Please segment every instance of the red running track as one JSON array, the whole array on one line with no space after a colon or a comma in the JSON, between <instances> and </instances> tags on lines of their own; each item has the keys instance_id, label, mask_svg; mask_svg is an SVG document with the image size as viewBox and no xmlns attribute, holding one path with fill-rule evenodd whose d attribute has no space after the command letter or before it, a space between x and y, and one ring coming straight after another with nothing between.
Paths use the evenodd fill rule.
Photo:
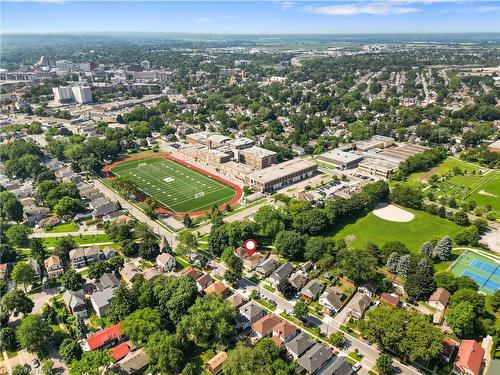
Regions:
<instances>
[{"instance_id":1,"label":"red running track","mask_svg":"<svg viewBox=\"0 0 500 375\"><path fill-rule=\"evenodd\" d=\"M243 192L239 185L218 176L210 173L203 169L185 161L177 158L167 153L159 155L151 155L132 157L115 162L104 167L102 171L108 179L115 178L110 175L110 171L113 167L135 160L150 158L166 158L188 167L204 175L214 179L232 188L236 191L236 195L227 203L231 206L235 205L243 196ZM155 209L156 213L161 214L167 214L175 216L183 216L187 214L192 217L210 213L210 210L187 212L174 212L161 207ZM220 211L221 210L225 209L225 204L219 206ZM147 198L143 196L138 197L141 201Z\"/></svg>"}]
</instances>

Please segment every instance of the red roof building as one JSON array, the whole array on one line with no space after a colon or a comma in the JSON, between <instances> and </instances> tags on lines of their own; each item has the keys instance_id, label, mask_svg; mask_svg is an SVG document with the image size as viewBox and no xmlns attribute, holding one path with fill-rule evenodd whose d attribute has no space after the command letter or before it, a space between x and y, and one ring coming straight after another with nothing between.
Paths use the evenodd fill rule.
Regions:
<instances>
[{"instance_id":1,"label":"red roof building","mask_svg":"<svg viewBox=\"0 0 500 375\"><path fill-rule=\"evenodd\" d=\"M90 351L105 348L109 348L113 346L120 341L120 339L122 336L122 332L120 324L116 324L108 328L98 331L93 335L86 339L86 344L84 348L85 351Z\"/></svg>"},{"instance_id":2,"label":"red roof building","mask_svg":"<svg viewBox=\"0 0 500 375\"><path fill-rule=\"evenodd\" d=\"M126 356L130 351L130 347L128 343L124 342L116 346L111 349L111 356L115 362L116 362L120 360Z\"/></svg>"},{"instance_id":3,"label":"red roof building","mask_svg":"<svg viewBox=\"0 0 500 375\"><path fill-rule=\"evenodd\" d=\"M485 352L481 345L474 340L463 340L460 345L456 359L454 365L453 373L458 374L479 375L480 370L482 362Z\"/></svg>"}]
</instances>

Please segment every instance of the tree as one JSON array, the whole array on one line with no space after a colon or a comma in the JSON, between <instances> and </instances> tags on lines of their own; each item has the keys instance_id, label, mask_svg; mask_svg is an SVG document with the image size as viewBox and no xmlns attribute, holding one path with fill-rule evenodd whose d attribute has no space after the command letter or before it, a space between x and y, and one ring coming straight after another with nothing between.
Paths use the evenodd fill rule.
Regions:
<instances>
[{"instance_id":1,"label":"tree","mask_svg":"<svg viewBox=\"0 0 500 375\"><path fill-rule=\"evenodd\" d=\"M45 246L40 238L30 238L29 243L29 247L31 251L31 254L34 259L38 261L39 264L43 264L43 263L46 258L46 250Z\"/></svg>"},{"instance_id":2,"label":"tree","mask_svg":"<svg viewBox=\"0 0 500 375\"><path fill-rule=\"evenodd\" d=\"M5 351L17 351L18 347L18 344L15 330L13 328L9 327L5 327L0 329L0 350Z\"/></svg>"},{"instance_id":3,"label":"tree","mask_svg":"<svg viewBox=\"0 0 500 375\"><path fill-rule=\"evenodd\" d=\"M277 251L284 257L291 260L298 260L302 259L304 254L306 241L304 237L297 232L293 231L288 231L284 230L279 232L276 236L274 243Z\"/></svg>"},{"instance_id":4,"label":"tree","mask_svg":"<svg viewBox=\"0 0 500 375\"><path fill-rule=\"evenodd\" d=\"M76 248L76 244L71 236L67 236L69 237L64 237L59 240L56 244L55 248L54 253L59 256L63 259L65 260L69 260L69 253L72 249Z\"/></svg>"},{"instance_id":5,"label":"tree","mask_svg":"<svg viewBox=\"0 0 500 375\"><path fill-rule=\"evenodd\" d=\"M306 243L304 256L306 260L311 260L309 261L317 262L324 254L332 251L335 244L334 240L330 238L320 237L310 237Z\"/></svg>"},{"instance_id":6,"label":"tree","mask_svg":"<svg viewBox=\"0 0 500 375\"><path fill-rule=\"evenodd\" d=\"M25 367L20 364L19 364L15 366L12 371L12 375L30 375L30 371L29 369Z\"/></svg>"},{"instance_id":7,"label":"tree","mask_svg":"<svg viewBox=\"0 0 500 375\"><path fill-rule=\"evenodd\" d=\"M475 321L477 317L473 304L467 301L463 301L455 305L451 308L449 313L447 319L448 324L455 334L460 337L466 337L472 335L474 332L475 325Z\"/></svg>"},{"instance_id":8,"label":"tree","mask_svg":"<svg viewBox=\"0 0 500 375\"><path fill-rule=\"evenodd\" d=\"M69 366L71 375L101 375L105 367L112 363L112 360L110 356L107 351L99 350L93 350L95 351L84 352L82 355L80 360L74 361Z\"/></svg>"},{"instance_id":9,"label":"tree","mask_svg":"<svg viewBox=\"0 0 500 375\"><path fill-rule=\"evenodd\" d=\"M175 336L163 331L159 331L152 335L146 344L145 349L150 359L151 364L160 372L169 374L174 373L178 373L182 368L185 358L184 352L179 342Z\"/></svg>"},{"instance_id":10,"label":"tree","mask_svg":"<svg viewBox=\"0 0 500 375\"><path fill-rule=\"evenodd\" d=\"M78 199L67 196L63 196L54 207L54 213L59 217L66 217L64 216L72 217L81 210L82 210L83 206L80 200Z\"/></svg>"},{"instance_id":11,"label":"tree","mask_svg":"<svg viewBox=\"0 0 500 375\"><path fill-rule=\"evenodd\" d=\"M447 235L442 238L442 239L438 241L435 247L433 252L434 256L444 261L449 259L451 255L452 246L451 237Z\"/></svg>"},{"instance_id":12,"label":"tree","mask_svg":"<svg viewBox=\"0 0 500 375\"><path fill-rule=\"evenodd\" d=\"M80 360L83 353L82 349L78 341L69 338L64 339L59 348L59 353L62 359L66 364L70 364L74 361Z\"/></svg>"},{"instance_id":13,"label":"tree","mask_svg":"<svg viewBox=\"0 0 500 375\"><path fill-rule=\"evenodd\" d=\"M293 311L294 315L299 319L303 319L304 317L308 315L309 311L309 307L308 306L304 301L300 299L297 302L294 306Z\"/></svg>"},{"instance_id":14,"label":"tree","mask_svg":"<svg viewBox=\"0 0 500 375\"><path fill-rule=\"evenodd\" d=\"M188 310L188 314L183 317L178 328L179 331L186 335L186 337L200 347L205 349L214 348L219 345L227 344L229 339L235 333L235 325L234 320L236 316L236 311L227 300L223 299L220 295L210 294L202 298L197 299L194 304Z\"/></svg>"},{"instance_id":15,"label":"tree","mask_svg":"<svg viewBox=\"0 0 500 375\"><path fill-rule=\"evenodd\" d=\"M491 305L494 312L496 312L500 311L500 290L496 290L492 297L491 298Z\"/></svg>"},{"instance_id":16,"label":"tree","mask_svg":"<svg viewBox=\"0 0 500 375\"><path fill-rule=\"evenodd\" d=\"M442 352L443 346L444 335L438 327L434 326L428 318L418 314L411 317L406 327L404 339L399 344L399 350L404 353L411 363L417 360L427 362L436 357L437 354Z\"/></svg>"},{"instance_id":17,"label":"tree","mask_svg":"<svg viewBox=\"0 0 500 375\"><path fill-rule=\"evenodd\" d=\"M42 374L47 375L52 375L53 371L54 363L54 361L49 359L44 361L41 368L42 372Z\"/></svg>"},{"instance_id":18,"label":"tree","mask_svg":"<svg viewBox=\"0 0 500 375\"><path fill-rule=\"evenodd\" d=\"M48 349L47 342L49 342L52 335L52 329L49 324L42 319L41 315L35 314L30 314L23 318L17 330L18 339L21 347L31 353L37 354L40 358L44 356Z\"/></svg>"},{"instance_id":19,"label":"tree","mask_svg":"<svg viewBox=\"0 0 500 375\"><path fill-rule=\"evenodd\" d=\"M461 226L468 226L470 225L470 221L467 214L465 212L461 211L457 211L453 216L453 221L457 224Z\"/></svg>"},{"instance_id":20,"label":"tree","mask_svg":"<svg viewBox=\"0 0 500 375\"><path fill-rule=\"evenodd\" d=\"M134 297L133 293L124 283L120 283L120 285L114 290L112 298L106 312L107 317L113 322L117 322L123 320L127 316L135 309L136 305L136 301Z\"/></svg>"},{"instance_id":21,"label":"tree","mask_svg":"<svg viewBox=\"0 0 500 375\"><path fill-rule=\"evenodd\" d=\"M148 337L157 331L161 323L160 314L158 311L150 308L145 308L135 311L129 315L121 322L121 326L124 332L132 341L136 345L142 346L146 344Z\"/></svg>"},{"instance_id":22,"label":"tree","mask_svg":"<svg viewBox=\"0 0 500 375\"><path fill-rule=\"evenodd\" d=\"M388 241L381 249L381 254L384 261L387 261L389 255L395 252L401 256L410 253L408 249L405 245L405 244L399 241Z\"/></svg>"},{"instance_id":23,"label":"tree","mask_svg":"<svg viewBox=\"0 0 500 375\"><path fill-rule=\"evenodd\" d=\"M0 217L5 219L8 221L14 221L18 222L22 221L23 217L23 207L20 202L16 199L15 195L8 191L0 192Z\"/></svg>"},{"instance_id":24,"label":"tree","mask_svg":"<svg viewBox=\"0 0 500 375\"><path fill-rule=\"evenodd\" d=\"M462 302L467 302L471 303L474 308L475 313L478 315L482 315L485 310L485 296L472 289L463 288L465 289L460 289L455 292L452 296L450 300L450 305L454 306Z\"/></svg>"},{"instance_id":25,"label":"tree","mask_svg":"<svg viewBox=\"0 0 500 375\"><path fill-rule=\"evenodd\" d=\"M116 255L112 257L107 261L108 268L110 272L118 273L124 266L124 259L122 256Z\"/></svg>"},{"instance_id":26,"label":"tree","mask_svg":"<svg viewBox=\"0 0 500 375\"><path fill-rule=\"evenodd\" d=\"M344 340L345 340L343 332L339 331L336 332L330 335L329 340L330 343L337 348L342 348L344 344Z\"/></svg>"},{"instance_id":27,"label":"tree","mask_svg":"<svg viewBox=\"0 0 500 375\"><path fill-rule=\"evenodd\" d=\"M483 234L487 232L489 226L487 220L486 220L482 218L478 218L472 221L472 225L476 227L478 231L478 233L482 235Z\"/></svg>"},{"instance_id":28,"label":"tree","mask_svg":"<svg viewBox=\"0 0 500 375\"><path fill-rule=\"evenodd\" d=\"M402 256L401 256L398 262L397 269L398 276L399 275L403 277L406 277L409 270L411 266L411 255L407 254Z\"/></svg>"},{"instance_id":29,"label":"tree","mask_svg":"<svg viewBox=\"0 0 500 375\"><path fill-rule=\"evenodd\" d=\"M379 265L383 265L383 260L381 250L377 245L371 242L368 242L366 246L366 250L373 258L377 260L377 264Z\"/></svg>"},{"instance_id":30,"label":"tree","mask_svg":"<svg viewBox=\"0 0 500 375\"><path fill-rule=\"evenodd\" d=\"M192 220L188 214L185 214L183 219L183 223L186 228L191 228L192 224Z\"/></svg>"},{"instance_id":31,"label":"tree","mask_svg":"<svg viewBox=\"0 0 500 375\"><path fill-rule=\"evenodd\" d=\"M282 293L282 294L286 299L290 299L295 296L296 292L297 294L297 289L292 285L288 279L284 278L282 278L279 283L277 287L277 290Z\"/></svg>"},{"instance_id":32,"label":"tree","mask_svg":"<svg viewBox=\"0 0 500 375\"><path fill-rule=\"evenodd\" d=\"M433 256L434 248L431 242L425 242L422 246L419 251L420 255L426 256L430 258L434 257Z\"/></svg>"},{"instance_id":33,"label":"tree","mask_svg":"<svg viewBox=\"0 0 500 375\"><path fill-rule=\"evenodd\" d=\"M182 243L189 247L189 248L194 249L198 247L198 242L196 237L192 232L188 231L182 231L178 236L178 240Z\"/></svg>"},{"instance_id":34,"label":"tree","mask_svg":"<svg viewBox=\"0 0 500 375\"><path fill-rule=\"evenodd\" d=\"M456 234L454 238L456 244L459 245L463 245L476 246L480 238L479 232L476 226L469 226Z\"/></svg>"},{"instance_id":35,"label":"tree","mask_svg":"<svg viewBox=\"0 0 500 375\"><path fill-rule=\"evenodd\" d=\"M228 281L229 283L234 284L237 280L241 279L243 272L243 265L241 260L233 254L231 252L231 255L228 260L227 263L228 268L224 274L224 279Z\"/></svg>"},{"instance_id":36,"label":"tree","mask_svg":"<svg viewBox=\"0 0 500 375\"><path fill-rule=\"evenodd\" d=\"M430 295L435 289L434 276L434 269L432 264L430 264L427 258L422 258L416 266L410 269L405 286L405 290L409 296L416 299L421 300L427 299Z\"/></svg>"},{"instance_id":37,"label":"tree","mask_svg":"<svg viewBox=\"0 0 500 375\"><path fill-rule=\"evenodd\" d=\"M81 275L81 274L77 272L73 269L69 269L69 270L65 272L61 278L61 283L63 287L69 290L74 291L81 289L85 282L85 281Z\"/></svg>"},{"instance_id":38,"label":"tree","mask_svg":"<svg viewBox=\"0 0 500 375\"><path fill-rule=\"evenodd\" d=\"M389 255L386 265L387 270L392 273L397 273L399 263L400 259L400 255L396 252L394 252Z\"/></svg>"},{"instance_id":39,"label":"tree","mask_svg":"<svg viewBox=\"0 0 500 375\"><path fill-rule=\"evenodd\" d=\"M27 287L33 284L35 280L35 271L31 264L23 262L18 262L14 267L12 273L12 278L16 283L16 285L21 285L26 293Z\"/></svg>"},{"instance_id":40,"label":"tree","mask_svg":"<svg viewBox=\"0 0 500 375\"><path fill-rule=\"evenodd\" d=\"M405 207L417 209L421 209L423 202L423 193L419 187L407 184L397 184L391 192L390 197L391 202L398 204Z\"/></svg>"},{"instance_id":41,"label":"tree","mask_svg":"<svg viewBox=\"0 0 500 375\"><path fill-rule=\"evenodd\" d=\"M16 317L20 314L26 315L30 313L33 309L34 305L33 301L23 292L17 289L13 289L4 296L1 301L1 308L2 314L12 315L12 314Z\"/></svg>"},{"instance_id":42,"label":"tree","mask_svg":"<svg viewBox=\"0 0 500 375\"><path fill-rule=\"evenodd\" d=\"M3 263L8 263L15 262L17 259L18 254L12 246L8 244L4 243L5 244L0 244L0 263L5 264Z\"/></svg>"},{"instance_id":43,"label":"tree","mask_svg":"<svg viewBox=\"0 0 500 375\"><path fill-rule=\"evenodd\" d=\"M146 260L153 261L154 261L159 254L160 254L160 250L158 242L155 238L151 237L149 237L145 239L139 244L139 255Z\"/></svg>"},{"instance_id":44,"label":"tree","mask_svg":"<svg viewBox=\"0 0 500 375\"><path fill-rule=\"evenodd\" d=\"M16 224L11 226L7 229L5 233L8 240L11 245L19 247L26 247L28 244L28 238L31 233L31 229L21 224Z\"/></svg>"},{"instance_id":45,"label":"tree","mask_svg":"<svg viewBox=\"0 0 500 375\"><path fill-rule=\"evenodd\" d=\"M394 374L393 362L391 356L386 354L380 354L376 361L376 366L380 374L386 375L390 375Z\"/></svg>"},{"instance_id":46,"label":"tree","mask_svg":"<svg viewBox=\"0 0 500 375\"><path fill-rule=\"evenodd\" d=\"M99 260L89 265L87 274L88 278L95 280L99 280L103 274L109 272L109 266L107 261L101 260Z\"/></svg>"},{"instance_id":47,"label":"tree","mask_svg":"<svg viewBox=\"0 0 500 375\"><path fill-rule=\"evenodd\" d=\"M376 273L375 268L376 262L366 250L354 249L350 250L346 249L341 252L339 252L340 260L339 264L342 270L342 273L357 285L372 279L374 278Z\"/></svg>"}]
</instances>

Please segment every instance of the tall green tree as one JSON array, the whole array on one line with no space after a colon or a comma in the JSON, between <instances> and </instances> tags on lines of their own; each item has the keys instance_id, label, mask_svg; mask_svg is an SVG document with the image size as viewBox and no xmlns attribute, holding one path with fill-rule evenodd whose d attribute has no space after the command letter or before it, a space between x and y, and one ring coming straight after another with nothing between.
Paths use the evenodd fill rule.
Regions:
<instances>
[{"instance_id":1,"label":"tall green tree","mask_svg":"<svg viewBox=\"0 0 500 375\"><path fill-rule=\"evenodd\" d=\"M145 345L149 337L150 336L157 331L161 323L161 317L159 312L151 308L145 308L135 311L129 315L121 322L121 326L124 332L131 340L136 345Z\"/></svg>"},{"instance_id":2,"label":"tall green tree","mask_svg":"<svg viewBox=\"0 0 500 375\"><path fill-rule=\"evenodd\" d=\"M49 324L42 319L41 315L35 314L30 314L23 318L17 330L18 339L22 348L43 358L47 352L48 348L47 342L49 342L52 335L52 329Z\"/></svg>"}]
</instances>

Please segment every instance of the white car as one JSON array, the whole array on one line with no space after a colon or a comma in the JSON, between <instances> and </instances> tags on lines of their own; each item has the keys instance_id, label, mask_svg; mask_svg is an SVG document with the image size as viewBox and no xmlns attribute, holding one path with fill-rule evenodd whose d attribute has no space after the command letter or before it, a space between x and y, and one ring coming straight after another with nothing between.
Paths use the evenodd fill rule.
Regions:
<instances>
[{"instance_id":1,"label":"white car","mask_svg":"<svg viewBox=\"0 0 500 375\"><path fill-rule=\"evenodd\" d=\"M354 364L352 368L353 370L353 371L357 372L362 366L361 363L357 362L359 363Z\"/></svg>"}]
</instances>

